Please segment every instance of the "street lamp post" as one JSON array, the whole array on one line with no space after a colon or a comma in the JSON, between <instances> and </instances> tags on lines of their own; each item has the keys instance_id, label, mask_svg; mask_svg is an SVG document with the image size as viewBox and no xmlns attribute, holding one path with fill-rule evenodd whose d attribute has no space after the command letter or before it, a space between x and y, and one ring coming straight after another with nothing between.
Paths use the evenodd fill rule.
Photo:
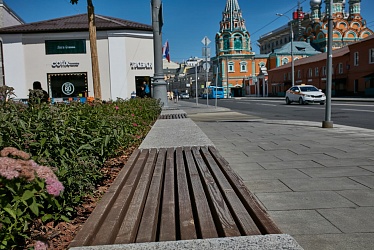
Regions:
<instances>
[{"instance_id":1,"label":"street lamp post","mask_svg":"<svg viewBox=\"0 0 374 250\"><path fill-rule=\"evenodd\" d=\"M283 14L279 13L275 14L278 16L283 16L287 18L288 18L290 24L291 40L291 47L290 51L291 55L291 70L292 78L291 76L292 81L292 85L293 87L295 82L294 75L294 62L293 49L293 45L294 35L292 21L289 17Z\"/></svg>"},{"instance_id":2,"label":"street lamp post","mask_svg":"<svg viewBox=\"0 0 374 250\"><path fill-rule=\"evenodd\" d=\"M161 0L152 0L152 18L153 36L154 58L154 80L153 84L154 90L154 95L153 95L155 99L160 99L160 101L164 107L168 107L167 90L167 84L164 79L163 67L162 52L162 40L161 33L163 20L162 19L162 12Z\"/></svg>"}]
</instances>

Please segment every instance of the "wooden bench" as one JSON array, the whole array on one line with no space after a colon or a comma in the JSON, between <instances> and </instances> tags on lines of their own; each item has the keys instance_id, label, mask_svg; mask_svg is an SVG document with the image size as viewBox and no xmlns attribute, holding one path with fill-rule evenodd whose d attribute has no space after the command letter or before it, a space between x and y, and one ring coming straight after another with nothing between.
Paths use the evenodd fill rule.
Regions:
<instances>
[{"instance_id":1,"label":"wooden bench","mask_svg":"<svg viewBox=\"0 0 374 250\"><path fill-rule=\"evenodd\" d=\"M187 118L187 114L185 113L177 113L173 114L162 114L157 118L160 119L182 119Z\"/></svg>"},{"instance_id":2,"label":"wooden bench","mask_svg":"<svg viewBox=\"0 0 374 250\"><path fill-rule=\"evenodd\" d=\"M227 161L219 155L218 151L213 147L191 147L193 148L139 149L134 152L127 163L70 245L69 247L136 243L145 242L172 241L193 239L272 234L282 234L279 229L249 191L242 181L230 167Z\"/></svg>"}]
</instances>

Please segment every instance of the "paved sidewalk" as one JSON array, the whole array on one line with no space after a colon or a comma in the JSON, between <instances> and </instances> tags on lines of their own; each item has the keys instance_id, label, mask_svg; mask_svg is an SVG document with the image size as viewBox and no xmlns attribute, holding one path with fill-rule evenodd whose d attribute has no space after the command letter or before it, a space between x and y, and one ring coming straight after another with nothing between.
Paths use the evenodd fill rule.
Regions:
<instances>
[{"instance_id":1,"label":"paved sidewalk","mask_svg":"<svg viewBox=\"0 0 374 250\"><path fill-rule=\"evenodd\" d=\"M265 207L273 219L285 234L290 234L305 249L374 249L374 130L335 125L332 129L321 128L322 123L295 121L264 120L253 116L241 114L228 109L187 102L180 100L177 104L170 102L169 107L184 110L188 115L217 148L222 156L229 162L231 167L242 177L250 190Z\"/></svg>"}]
</instances>

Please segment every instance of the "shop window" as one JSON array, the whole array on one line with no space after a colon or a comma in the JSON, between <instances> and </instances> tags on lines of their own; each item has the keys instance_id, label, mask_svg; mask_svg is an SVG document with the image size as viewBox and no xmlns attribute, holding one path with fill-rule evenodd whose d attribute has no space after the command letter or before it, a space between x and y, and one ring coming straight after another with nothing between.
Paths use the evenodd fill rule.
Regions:
<instances>
[{"instance_id":1,"label":"shop window","mask_svg":"<svg viewBox=\"0 0 374 250\"><path fill-rule=\"evenodd\" d=\"M88 97L87 73L60 73L58 74L47 74L48 85L52 98L60 98L64 99L82 97Z\"/></svg>"}]
</instances>

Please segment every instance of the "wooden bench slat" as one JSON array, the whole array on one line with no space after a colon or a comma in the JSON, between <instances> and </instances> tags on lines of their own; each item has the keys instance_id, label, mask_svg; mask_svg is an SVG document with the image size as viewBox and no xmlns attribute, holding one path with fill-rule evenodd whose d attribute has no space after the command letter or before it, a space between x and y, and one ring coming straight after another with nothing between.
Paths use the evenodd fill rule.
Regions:
<instances>
[{"instance_id":1,"label":"wooden bench slat","mask_svg":"<svg viewBox=\"0 0 374 250\"><path fill-rule=\"evenodd\" d=\"M139 180L133 196L129 207L122 222L121 226L114 242L116 244L126 244L135 242L136 236L138 229L144 206L152 177L155 166L156 159L157 155L157 149L151 149L147 161L145 165L144 170Z\"/></svg>"},{"instance_id":2,"label":"wooden bench slat","mask_svg":"<svg viewBox=\"0 0 374 250\"><path fill-rule=\"evenodd\" d=\"M177 181L177 190L179 206L179 217L178 222L179 220L180 238L182 240L193 239L197 239L195 224L191 202L191 200L186 173L185 165L184 161L183 150L182 148L176 148L176 157L177 163L176 161Z\"/></svg>"},{"instance_id":3,"label":"wooden bench slat","mask_svg":"<svg viewBox=\"0 0 374 250\"><path fill-rule=\"evenodd\" d=\"M266 211L265 211L249 191L246 186L243 182L241 178L233 171L229 165L226 160L222 160L223 158L214 147L209 147L209 150L213 156L216 160L218 164L233 187L236 193L250 214L252 218L255 222L262 234L281 234L281 231L270 218Z\"/></svg>"},{"instance_id":4,"label":"wooden bench slat","mask_svg":"<svg viewBox=\"0 0 374 250\"><path fill-rule=\"evenodd\" d=\"M227 237L240 236L241 234L239 230L236 225L234 218L233 218L229 209L214 179L206 165L201 155L199 150L197 148L193 148L192 150L194 158L202 176L203 182L207 190L206 194L208 198L210 203L212 204L211 208L213 213L213 216L218 223L216 222L219 236L223 237L225 236Z\"/></svg>"},{"instance_id":5,"label":"wooden bench slat","mask_svg":"<svg viewBox=\"0 0 374 250\"><path fill-rule=\"evenodd\" d=\"M160 206L163 181L164 173L164 167L166 155L166 149L161 149L158 153L157 160L150 187L140 224L136 240L137 243L146 242L152 242L156 241L156 235L158 227L159 211Z\"/></svg>"},{"instance_id":6,"label":"wooden bench slat","mask_svg":"<svg viewBox=\"0 0 374 250\"><path fill-rule=\"evenodd\" d=\"M141 160L139 156L141 151L137 149L133 153L128 160L126 164L122 169L108 190L103 196L99 203L94 210L90 216L90 218L94 218L86 221L81 229L73 240L70 244L69 247L85 246L90 245L99 228L105 221L112 207L120 193L125 182L128 179L131 172L135 165L139 164Z\"/></svg>"},{"instance_id":7,"label":"wooden bench slat","mask_svg":"<svg viewBox=\"0 0 374 250\"><path fill-rule=\"evenodd\" d=\"M95 237L92 243L96 245L112 244L120 227L120 223L124 217L134 193L137 185L137 181L140 177L146 163L146 160L148 156L148 152L141 152L138 159L137 163L129 173L129 176L125 182L124 180L123 186L120 190L120 192L115 202L112 206L107 216L101 225L96 235L100 235L102 237Z\"/></svg>"},{"instance_id":8,"label":"wooden bench slat","mask_svg":"<svg viewBox=\"0 0 374 250\"><path fill-rule=\"evenodd\" d=\"M175 175L174 177L175 172L174 167L174 149L169 148L167 152L165 172L164 183L163 195L162 206L162 211L160 224L159 241L172 241L176 240L176 226L175 205L176 205L175 198L175 186L174 182Z\"/></svg>"},{"instance_id":9,"label":"wooden bench slat","mask_svg":"<svg viewBox=\"0 0 374 250\"><path fill-rule=\"evenodd\" d=\"M205 148L201 148L202 155L208 163L209 168L215 179L215 183L219 186L222 193L225 197L227 201L227 203L236 222L240 227L240 229L244 235L259 235L261 234L257 226L235 192L233 188L219 167L210 153L207 147L203 147Z\"/></svg>"},{"instance_id":10,"label":"wooden bench slat","mask_svg":"<svg viewBox=\"0 0 374 250\"><path fill-rule=\"evenodd\" d=\"M195 208L197 212L197 217L195 221L197 227L198 233L198 238L214 238L218 237L218 235L210 207L209 206L207 198L196 166L191 150L185 150L185 154L186 158L188 174L191 182L192 190L191 197L195 204Z\"/></svg>"}]
</instances>

